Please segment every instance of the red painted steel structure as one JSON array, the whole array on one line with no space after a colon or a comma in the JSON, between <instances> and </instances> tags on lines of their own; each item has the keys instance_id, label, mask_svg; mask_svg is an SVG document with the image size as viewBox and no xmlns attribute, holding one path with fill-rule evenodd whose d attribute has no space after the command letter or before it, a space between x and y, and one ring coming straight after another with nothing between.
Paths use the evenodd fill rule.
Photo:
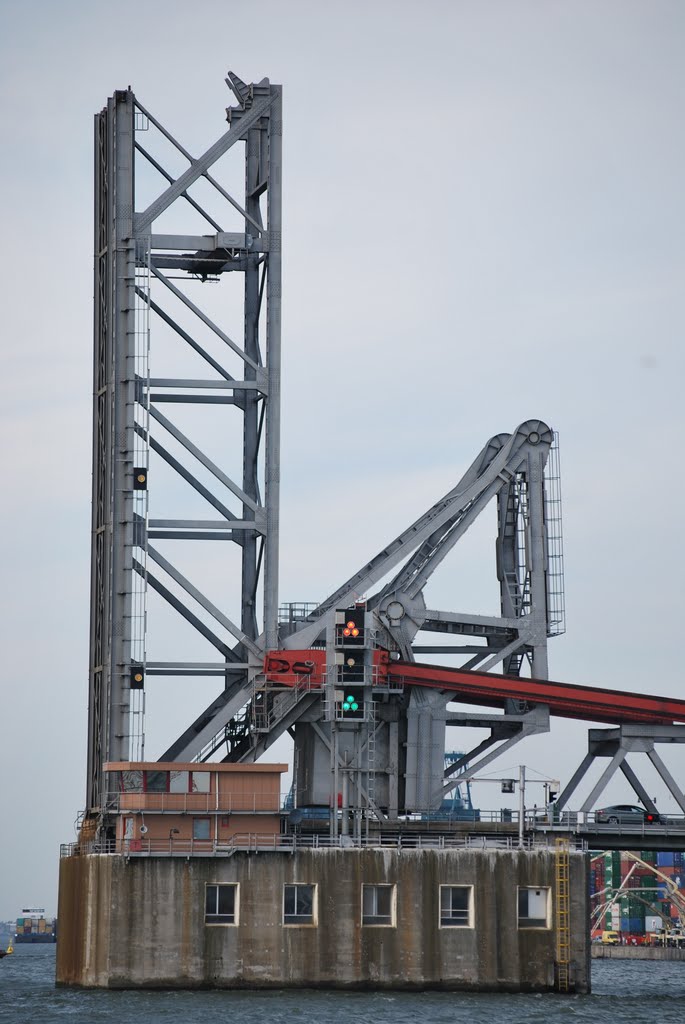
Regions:
<instances>
[{"instance_id":1,"label":"red painted steel structure","mask_svg":"<svg viewBox=\"0 0 685 1024\"><path fill-rule=\"evenodd\" d=\"M382 687L420 686L453 692L459 702L501 708L508 699L547 705L553 716L613 724L632 722L659 724L685 723L685 701L657 695L648 695L616 690L495 674L417 663L391 661L387 651L377 650L374 654L374 686ZM322 687L325 679L325 651L317 649L299 651L287 650L269 652L265 660L265 673L270 683L287 687L304 686L313 689Z\"/></svg>"}]
</instances>

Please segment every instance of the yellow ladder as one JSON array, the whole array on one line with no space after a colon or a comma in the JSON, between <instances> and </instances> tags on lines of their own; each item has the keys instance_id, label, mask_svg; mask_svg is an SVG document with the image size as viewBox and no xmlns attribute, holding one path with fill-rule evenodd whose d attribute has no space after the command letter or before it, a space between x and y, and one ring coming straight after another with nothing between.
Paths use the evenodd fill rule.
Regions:
<instances>
[{"instance_id":1,"label":"yellow ladder","mask_svg":"<svg viewBox=\"0 0 685 1024\"><path fill-rule=\"evenodd\" d=\"M559 992L568 992L570 988L570 919L569 840L565 838L555 838L555 913L556 959L555 965L556 987Z\"/></svg>"}]
</instances>

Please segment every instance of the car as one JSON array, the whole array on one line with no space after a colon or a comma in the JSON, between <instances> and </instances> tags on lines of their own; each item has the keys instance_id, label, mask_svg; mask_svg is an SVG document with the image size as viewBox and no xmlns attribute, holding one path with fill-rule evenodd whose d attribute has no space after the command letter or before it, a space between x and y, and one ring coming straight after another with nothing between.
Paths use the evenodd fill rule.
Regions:
<instances>
[{"instance_id":1,"label":"car","mask_svg":"<svg viewBox=\"0 0 685 1024\"><path fill-rule=\"evenodd\" d=\"M595 810L595 823L600 824L617 824L630 825L661 824L665 821L661 815L649 811L642 807L633 805L615 805L606 808Z\"/></svg>"}]
</instances>

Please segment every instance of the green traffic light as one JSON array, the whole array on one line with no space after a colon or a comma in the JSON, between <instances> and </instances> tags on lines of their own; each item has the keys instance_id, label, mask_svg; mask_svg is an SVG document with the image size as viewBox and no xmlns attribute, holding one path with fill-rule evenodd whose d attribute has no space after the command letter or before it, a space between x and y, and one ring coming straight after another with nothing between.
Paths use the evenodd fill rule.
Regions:
<instances>
[{"instance_id":1,"label":"green traffic light","mask_svg":"<svg viewBox=\"0 0 685 1024\"><path fill-rule=\"evenodd\" d=\"M343 711L357 711L359 707L358 703L354 699L353 695L349 695L343 703Z\"/></svg>"}]
</instances>

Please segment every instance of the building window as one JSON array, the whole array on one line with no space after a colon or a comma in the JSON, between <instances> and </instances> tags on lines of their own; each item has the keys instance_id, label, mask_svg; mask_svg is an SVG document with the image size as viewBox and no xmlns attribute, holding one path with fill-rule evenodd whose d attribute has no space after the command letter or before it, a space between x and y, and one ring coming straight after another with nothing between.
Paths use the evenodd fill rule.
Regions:
<instances>
[{"instance_id":1,"label":"building window","mask_svg":"<svg viewBox=\"0 0 685 1024\"><path fill-rule=\"evenodd\" d=\"M169 791L172 793L189 793L189 772L185 770L174 770L169 773L170 777Z\"/></svg>"},{"instance_id":2,"label":"building window","mask_svg":"<svg viewBox=\"0 0 685 1024\"><path fill-rule=\"evenodd\" d=\"M205 911L205 924L238 925L238 884L206 884Z\"/></svg>"},{"instance_id":3,"label":"building window","mask_svg":"<svg viewBox=\"0 0 685 1024\"><path fill-rule=\"evenodd\" d=\"M210 840L210 818L193 818L193 840Z\"/></svg>"},{"instance_id":4,"label":"building window","mask_svg":"<svg viewBox=\"0 0 685 1024\"><path fill-rule=\"evenodd\" d=\"M473 886L453 886L441 885L440 890L440 927L456 927L469 928L473 927Z\"/></svg>"},{"instance_id":5,"label":"building window","mask_svg":"<svg viewBox=\"0 0 685 1024\"><path fill-rule=\"evenodd\" d=\"M145 771L144 776L144 787L146 792L167 792L169 788L169 772L165 771Z\"/></svg>"},{"instance_id":6,"label":"building window","mask_svg":"<svg viewBox=\"0 0 685 1024\"><path fill-rule=\"evenodd\" d=\"M315 894L316 886L312 884L284 884L283 915L283 925L316 925L315 914Z\"/></svg>"},{"instance_id":7,"label":"building window","mask_svg":"<svg viewBox=\"0 0 685 1024\"><path fill-rule=\"evenodd\" d=\"M393 927L395 923L395 886L387 884L375 885L366 885L362 886L362 925L388 926Z\"/></svg>"},{"instance_id":8,"label":"building window","mask_svg":"<svg viewBox=\"0 0 685 1024\"><path fill-rule=\"evenodd\" d=\"M211 773L208 771L193 771L191 774L191 792L198 793L210 793L210 779Z\"/></svg>"},{"instance_id":9,"label":"building window","mask_svg":"<svg viewBox=\"0 0 685 1024\"><path fill-rule=\"evenodd\" d=\"M119 791L127 793L139 793L143 792L143 774L142 770L128 770L119 773Z\"/></svg>"},{"instance_id":10,"label":"building window","mask_svg":"<svg viewBox=\"0 0 685 1024\"><path fill-rule=\"evenodd\" d=\"M549 914L550 888L520 887L518 891L518 928L549 928Z\"/></svg>"}]
</instances>

